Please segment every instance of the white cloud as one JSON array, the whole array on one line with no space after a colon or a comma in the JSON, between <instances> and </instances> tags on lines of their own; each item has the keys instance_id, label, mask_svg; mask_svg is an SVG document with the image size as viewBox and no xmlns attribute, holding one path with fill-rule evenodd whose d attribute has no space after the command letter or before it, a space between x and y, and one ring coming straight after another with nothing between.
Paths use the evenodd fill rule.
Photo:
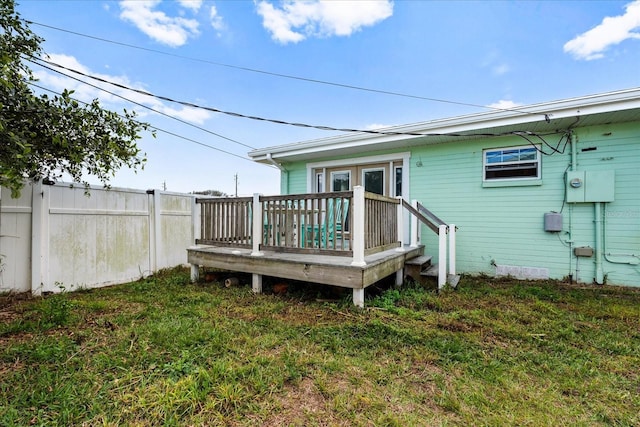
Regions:
<instances>
[{"instance_id":1,"label":"white cloud","mask_svg":"<svg viewBox=\"0 0 640 427\"><path fill-rule=\"evenodd\" d=\"M211 113L208 111L202 109L190 107L183 107L178 109L166 106L167 105L160 105L162 106L156 107L156 109L170 116L179 118L183 120L198 124L202 124L211 117Z\"/></svg>"},{"instance_id":2,"label":"white cloud","mask_svg":"<svg viewBox=\"0 0 640 427\"><path fill-rule=\"evenodd\" d=\"M493 49L487 53L482 61L481 66L484 67L490 68L492 74L496 76L500 76L506 74L511 71L511 66L506 62L502 58L502 54L499 50Z\"/></svg>"},{"instance_id":3,"label":"white cloud","mask_svg":"<svg viewBox=\"0 0 640 427\"><path fill-rule=\"evenodd\" d=\"M178 0L179 3L182 7L190 9L194 11L195 12L197 12L200 8L202 6L203 0Z\"/></svg>"},{"instance_id":4,"label":"white cloud","mask_svg":"<svg viewBox=\"0 0 640 427\"><path fill-rule=\"evenodd\" d=\"M503 75L509 72L511 67L507 64L503 63L498 65L494 66L492 70L494 75Z\"/></svg>"},{"instance_id":5,"label":"white cloud","mask_svg":"<svg viewBox=\"0 0 640 427\"><path fill-rule=\"evenodd\" d=\"M366 26L371 26L393 15L393 2L389 0L347 0L337 1L315 0L285 0L280 9L267 1L260 1L257 5L257 13L263 17L263 25L271 34L273 39L283 44L299 42L310 36L320 37L341 36L348 36Z\"/></svg>"},{"instance_id":6,"label":"white cloud","mask_svg":"<svg viewBox=\"0 0 640 427\"><path fill-rule=\"evenodd\" d=\"M626 12L622 15L614 17L605 17L601 24L578 36L568 42L564 45L564 52L571 54L575 59L592 60L604 57L604 52L611 46L618 44L628 39L640 39L640 33L633 31L640 28L640 0L637 0L626 5Z\"/></svg>"},{"instance_id":7,"label":"white cloud","mask_svg":"<svg viewBox=\"0 0 640 427\"><path fill-rule=\"evenodd\" d=\"M381 124L377 123L372 123L374 124L370 124L365 127L365 130L378 130L386 128L392 127L392 125Z\"/></svg>"},{"instance_id":8,"label":"white cloud","mask_svg":"<svg viewBox=\"0 0 640 427\"><path fill-rule=\"evenodd\" d=\"M94 99L98 98L104 107L115 110L125 107L129 110L135 110L141 117L154 114L148 110L138 106L134 106L117 96L118 95L171 116L176 117L198 124L203 124L213 114L208 111L191 107L176 107L165 105L161 100L139 93L116 87L106 83L76 75L67 70L61 69L63 73L73 75L98 87L94 88L76 80L70 79L59 74L43 70L37 70L33 73L41 85L57 92L61 92L66 89L75 91L72 97L84 102L90 102ZM143 84L130 81L126 76L108 75L95 72L82 64L73 56L61 54L50 54L49 61L77 71L131 88L147 91ZM103 88L115 95L110 94L98 88Z\"/></svg>"},{"instance_id":9,"label":"white cloud","mask_svg":"<svg viewBox=\"0 0 640 427\"><path fill-rule=\"evenodd\" d=\"M225 29L225 25L224 22L222 18L218 13L216 7L212 4L210 11L210 18L211 26L216 30L219 32Z\"/></svg>"},{"instance_id":10,"label":"white cloud","mask_svg":"<svg viewBox=\"0 0 640 427\"><path fill-rule=\"evenodd\" d=\"M121 11L120 18L132 23L139 29L153 39L168 46L175 47L183 45L187 42L188 38L198 35L198 21L194 19L188 19L180 17L171 17L161 11L155 10L156 6L160 3L160 0L126 0L120 2ZM201 2L196 1L188 2L183 1L179 4L189 3L192 10L196 6L199 8Z\"/></svg>"},{"instance_id":11,"label":"white cloud","mask_svg":"<svg viewBox=\"0 0 640 427\"><path fill-rule=\"evenodd\" d=\"M488 108L504 110L508 110L517 108L523 104L516 103L510 100L498 100L500 101L487 105Z\"/></svg>"}]
</instances>

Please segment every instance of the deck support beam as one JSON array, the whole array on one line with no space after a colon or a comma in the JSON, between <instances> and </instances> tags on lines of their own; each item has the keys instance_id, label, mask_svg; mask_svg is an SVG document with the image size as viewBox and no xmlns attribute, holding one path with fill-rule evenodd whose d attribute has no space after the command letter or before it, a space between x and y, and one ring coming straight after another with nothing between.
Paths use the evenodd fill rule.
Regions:
<instances>
[{"instance_id":1,"label":"deck support beam","mask_svg":"<svg viewBox=\"0 0 640 427\"><path fill-rule=\"evenodd\" d=\"M364 288L360 288L358 289L353 289L353 304L358 307L363 308L364 306L364 296L365 292Z\"/></svg>"},{"instance_id":2,"label":"deck support beam","mask_svg":"<svg viewBox=\"0 0 640 427\"><path fill-rule=\"evenodd\" d=\"M195 264L191 264L190 266L191 270L190 273L190 277L191 283L194 283L198 281L199 279L199 274L200 266Z\"/></svg>"},{"instance_id":3,"label":"deck support beam","mask_svg":"<svg viewBox=\"0 0 640 427\"><path fill-rule=\"evenodd\" d=\"M404 269L399 269L401 270L396 271L395 281L395 285L396 287L400 287L403 284L404 280Z\"/></svg>"},{"instance_id":4,"label":"deck support beam","mask_svg":"<svg viewBox=\"0 0 640 427\"><path fill-rule=\"evenodd\" d=\"M254 293L258 294L262 293L263 281L263 275L254 273L252 275L252 289Z\"/></svg>"}]
</instances>

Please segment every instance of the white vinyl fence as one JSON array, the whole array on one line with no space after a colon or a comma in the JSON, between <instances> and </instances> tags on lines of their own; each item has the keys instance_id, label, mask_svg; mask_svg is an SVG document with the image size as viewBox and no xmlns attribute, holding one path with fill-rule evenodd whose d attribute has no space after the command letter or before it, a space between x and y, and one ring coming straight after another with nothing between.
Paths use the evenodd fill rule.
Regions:
<instances>
[{"instance_id":1,"label":"white vinyl fence","mask_svg":"<svg viewBox=\"0 0 640 427\"><path fill-rule=\"evenodd\" d=\"M197 223L194 195L152 190L148 191L116 188L91 187L88 197L83 186L71 188L68 184L43 185L38 183L24 188L20 198L12 200L9 189L2 188L0 195L0 292L31 292L35 294L104 286L139 279L159 270L187 263L186 248L194 244Z\"/></svg>"}]
</instances>

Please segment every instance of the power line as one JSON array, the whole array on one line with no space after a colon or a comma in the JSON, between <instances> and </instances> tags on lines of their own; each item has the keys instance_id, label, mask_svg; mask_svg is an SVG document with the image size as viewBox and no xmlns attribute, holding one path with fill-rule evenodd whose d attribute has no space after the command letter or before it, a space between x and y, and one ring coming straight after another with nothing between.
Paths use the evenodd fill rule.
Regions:
<instances>
[{"instance_id":1,"label":"power line","mask_svg":"<svg viewBox=\"0 0 640 427\"><path fill-rule=\"evenodd\" d=\"M140 124L145 124L152 129L175 137L198 145L221 152L228 155L236 157L243 160L248 161L254 164L256 163L253 160L221 149L201 142L158 127L150 124L143 123L139 121L132 119L128 119ZM37 84L33 82L28 82L29 85L33 86L38 88L52 93L61 96L62 94L58 92L44 87ZM86 102L80 100L74 99L74 100L83 104L88 105ZM127 118L119 114L117 114L121 117L127 119ZM274 168L274 166L266 165Z\"/></svg>"},{"instance_id":2,"label":"power line","mask_svg":"<svg viewBox=\"0 0 640 427\"><path fill-rule=\"evenodd\" d=\"M268 118L227 111L211 107L203 106L186 101L182 101L138 89L133 88L95 76L90 75L41 58L30 57L32 62L45 68L51 69L41 64L41 62L81 75L88 78L112 85L116 87L159 99L164 101L171 102L190 107L227 115L235 117L267 122L283 125L331 131L335 131L347 133L361 133L381 135L406 136L418 136L427 137L432 136L471 137L483 137L513 135L521 136L526 135L542 137L534 132L526 131L511 131L504 133L430 133L408 132L345 128L340 128L322 125L316 125Z\"/></svg>"},{"instance_id":3,"label":"power line","mask_svg":"<svg viewBox=\"0 0 640 427\"><path fill-rule=\"evenodd\" d=\"M487 109L496 111L515 112L528 115L542 115L548 121L548 114L542 113L534 113L514 108L502 108L448 100L436 98L407 94L399 92L376 89L359 86L303 77L273 72L252 68L223 63L205 59L192 57L134 45L90 35L36 22L35 21L25 20L29 24L37 25L43 27L103 42L130 48L177 58L229 68L272 76L338 87L374 93L429 101L457 105Z\"/></svg>"},{"instance_id":4,"label":"power line","mask_svg":"<svg viewBox=\"0 0 640 427\"><path fill-rule=\"evenodd\" d=\"M64 73L51 67L46 66L38 63L29 61L39 66L79 82L97 89L136 105L172 119L187 125L203 131L218 137L243 146L252 149L256 148L248 145L196 125L153 108L130 99L111 91L105 89L99 86L89 83L78 78Z\"/></svg>"}]
</instances>

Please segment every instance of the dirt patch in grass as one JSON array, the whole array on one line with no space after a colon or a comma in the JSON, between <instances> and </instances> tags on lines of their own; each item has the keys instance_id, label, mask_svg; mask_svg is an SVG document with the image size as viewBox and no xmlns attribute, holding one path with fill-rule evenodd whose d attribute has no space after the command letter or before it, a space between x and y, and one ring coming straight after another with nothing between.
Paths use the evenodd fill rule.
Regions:
<instances>
[{"instance_id":1,"label":"dirt patch in grass","mask_svg":"<svg viewBox=\"0 0 640 427\"><path fill-rule=\"evenodd\" d=\"M286 425L334 425L339 426L348 424L340 422L331 412L326 398L318 389L312 378L304 378L296 384L289 384L285 385L283 392L273 397L273 410L269 416L264 420L260 420L259 424L265 427L278 427Z\"/></svg>"},{"instance_id":2,"label":"dirt patch in grass","mask_svg":"<svg viewBox=\"0 0 640 427\"><path fill-rule=\"evenodd\" d=\"M0 309L0 323L8 323L16 320L20 318L20 314L17 312L11 307L8 308Z\"/></svg>"}]
</instances>

